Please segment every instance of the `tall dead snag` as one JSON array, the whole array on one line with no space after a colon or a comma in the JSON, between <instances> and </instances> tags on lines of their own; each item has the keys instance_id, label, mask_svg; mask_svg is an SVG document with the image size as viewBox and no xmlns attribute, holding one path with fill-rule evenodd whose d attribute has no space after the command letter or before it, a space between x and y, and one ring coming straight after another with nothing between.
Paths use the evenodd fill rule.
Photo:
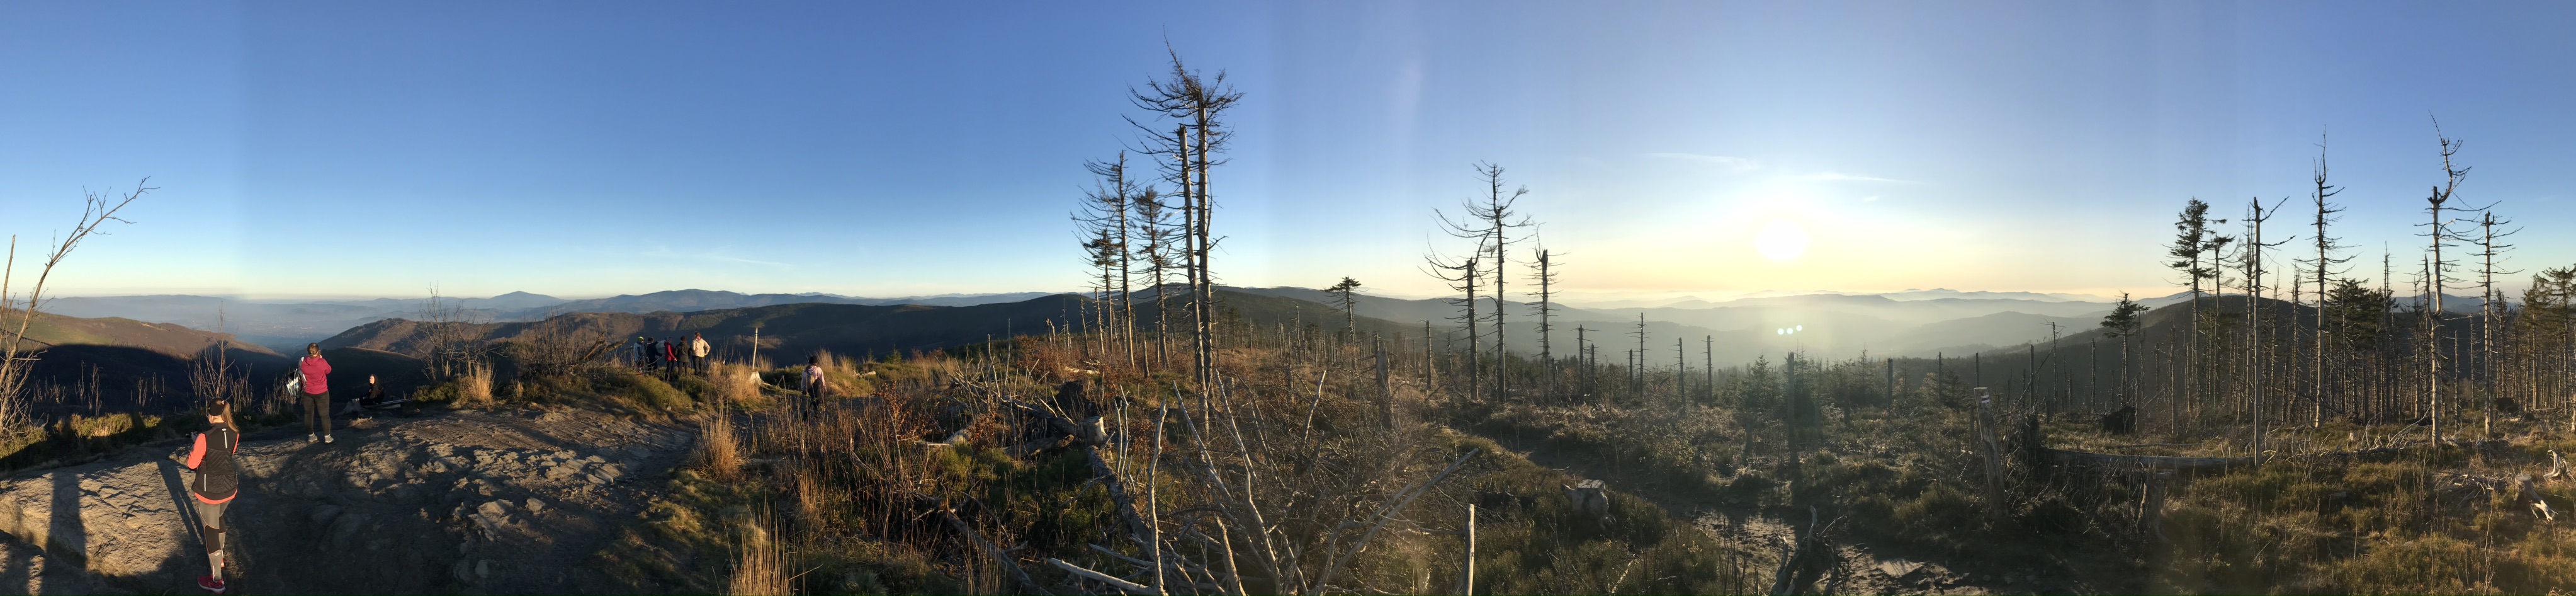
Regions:
<instances>
[{"instance_id":1,"label":"tall dead snag","mask_svg":"<svg viewBox=\"0 0 2576 596\"><path fill-rule=\"evenodd\" d=\"M1223 115L1243 97L1226 84L1224 71L1209 77L1188 69L1176 52L1170 52L1171 70L1166 79L1148 81L1143 89L1131 89L1132 104L1176 122L1170 137L1163 137L1160 128L1129 120L1146 133L1144 153L1171 157L1164 167L1165 178L1181 192L1185 271L1191 291L1188 307L1192 316L1192 337L1195 377L1203 392L1214 379L1215 328L1214 287L1210 261L1212 245L1220 239L1211 233L1213 206L1209 170L1226 162L1213 156L1224 151L1232 133L1223 125Z\"/></svg>"},{"instance_id":2,"label":"tall dead snag","mask_svg":"<svg viewBox=\"0 0 2576 596\"><path fill-rule=\"evenodd\" d=\"M2268 210L2256 198L2249 201L2249 212L2245 221L2247 238L2240 255L2243 272L2243 282L2247 295L2249 347L2246 360L2248 374L2252 423L2252 448L2255 455L2261 455L2263 441L2262 416L2265 405L2262 376L2264 347L2263 329L2267 326L2261 308L2265 263L2262 259L2263 249L2286 244L2290 238L2266 244L2262 235L2262 225L2277 212L2281 200Z\"/></svg>"},{"instance_id":3,"label":"tall dead snag","mask_svg":"<svg viewBox=\"0 0 2576 596\"><path fill-rule=\"evenodd\" d=\"M2499 232L2497 227L2510 225L2513 221L2496 217L2491 210L2484 210L2478 222L2480 236L2477 242L2480 250L2472 255L2481 259L2480 270L2481 306L2477 340L2479 347L2474 353L2477 359L2472 374L2491 399L2500 396L2498 383L2497 362L2502 358L2503 350L2499 347L2510 330L2503 323L2510 313L2509 305L2495 284L2495 276L2517 274L2521 271L2499 270L2497 262L2499 256L2514 245L2500 243L2499 240L2517 233L2519 228Z\"/></svg>"},{"instance_id":4,"label":"tall dead snag","mask_svg":"<svg viewBox=\"0 0 2576 596\"><path fill-rule=\"evenodd\" d=\"M1484 179L1488 192L1483 198L1462 201L1462 218L1453 219L1446 214L1436 212L1445 231L1455 237L1476 240L1478 255L1488 266L1493 285L1492 298L1497 304L1492 311L1495 365L1492 369L1493 391L1498 397L1507 387L1506 299L1508 246L1522 241L1512 236L1511 231L1532 225L1530 220L1514 211L1515 202L1529 191L1524 187L1505 191L1504 169L1496 164L1480 163L1475 165L1478 176Z\"/></svg>"},{"instance_id":5,"label":"tall dead snag","mask_svg":"<svg viewBox=\"0 0 2576 596\"><path fill-rule=\"evenodd\" d=\"M1086 193L1081 209L1071 216L1085 237L1086 260L1097 270L1099 278L1096 295L1102 322L1100 340L1104 351L1118 347L1130 366L1134 365L1131 287L1133 272L1129 242L1135 236L1129 217L1135 202L1143 193L1138 184L1127 175L1126 153L1122 151L1114 162L1086 162L1085 167L1096 179L1095 186Z\"/></svg>"},{"instance_id":6,"label":"tall dead snag","mask_svg":"<svg viewBox=\"0 0 2576 596\"><path fill-rule=\"evenodd\" d=\"M2440 330L2446 311L2443 305L2446 286L2453 281L2447 275L2452 264L2445 260L2442 249L2460 238L2450 227L2457 218L2445 218L2446 212L2469 211L2448 206L2469 169L2454 165L2453 157L2463 144L2459 141L2442 136L2436 120L2435 125L2446 182L2432 188L2427 207L2428 221L2423 225L2429 246L2424 276L2425 294L2418 299L2423 305L2423 342L2427 414L2431 419L2428 431L2434 444L2440 443L2440 383L2443 378L2442 355L2439 349Z\"/></svg>"},{"instance_id":7,"label":"tall dead snag","mask_svg":"<svg viewBox=\"0 0 2576 596\"><path fill-rule=\"evenodd\" d=\"M26 336L43 303L43 292L52 272L91 235L109 235L98 228L108 222L133 223L117 215L121 210L156 187L146 187L150 177L144 177L130 193L120 194L85 191L83 213L71 230L54 245L39 268L31 289L21 301L12 291L17 236L12 235L5 264L0 266L0 317L16 317L14 321L0 318L0 439L9 439L26 416L22 394L35 357L29 354ZM220 352L222 343L215 348Z\"/></svg>"},{"instance_id":8,"label":"tall dead snag","mask_svg":"<svg viewBox=\"0 0 2576 596\"><path fill-rule=\"evenodd\" d=\"M1168 360L1169 313L1171 277L1179 254L1174 245L1180 230L1172 219L1175 213L1155 187L1144 187L1131 202L1135 239L1141 243L1132 243L1131 260L1141 260L1144 265L1146 278L1153 293L1154 335L1152 357L1145 360L1150 366Z\"/></svg>"},{"instance_id":9,"label":"tall dead snag","mask_svg":"<svg viewBox=\"0 0 2576 596\"><path fill-rule=\"evenodd\" d=\"M2333 251L2342 248L2337 239L2329 235L2327 229L2341 210L2327 201L2342 189L2328 185L2329 170L2326 157L2326 139L2321 132L2320 152L2313 169L2314 190L2311 196L2315 208L2313 242L2315 253L2314 260L2308 262L2312 272L2319 313L2311 350L2309 399L2311 406L2311 427L2321 425L2327 397L2334 394L2327 385L2326 365L2328 345L2324 313L2328 304L2327 297L2332 290L2328 280L2341 272L2333 271L2335 266L2347 262L2350 257L2334 258Z\"/></svg>"},{"instance_id":10,"label":"tall dead snag","mask_svg":"<svg viewBox=\"0 0 2576 596\"><path fill-rule=\"evenodd\" d=\"M1633 390L1641 392L1645 390L1646 378L1645 365L1647 334L1645 314L1641 312L1633 333L1637 340L1637 347L1631 359L1631 366L1633 370Z\"/></svg>"},{"instance_id":11,"label":"tall dead snag","mask_svg":"<svg viewBox=\"0 0 2576 596\"><path fill-rule=\"evenodd\" d=\"M1467 369L1468 386L1467 397L1481 396L1481 367L1479 349L1481 334L1479 324L1483 317L1478 315L1477 294L1480 287L1480 259L1471 257L1455 261L1448 261L1436 255L1427 255L1425 259L1431 275L1450 284L1451 289L1464 292L1464 299L1449 299L1462 309L1462 314L1454 318L1467 329Z\"/></svg>"},{"instance_id":12,"label":"tall dead snag","mask_svg":"<svg viewBox=\"0 0 2576 596\"><path fill-rule=\"evenodd\" d=\"M1551 252L1543 247L1534 251L1535 272L1530 280L1538 284L1538 291L1530 295L1537 300L1532 306L1539 320L1537 328L1541 369L1541 383L1553 391L1555 387L1556 366L1553 360L1551 338L1553 330L1551 321L1553 292L1552 287L1558 276L1552 269Z\"/></svg>"}]
</instances>

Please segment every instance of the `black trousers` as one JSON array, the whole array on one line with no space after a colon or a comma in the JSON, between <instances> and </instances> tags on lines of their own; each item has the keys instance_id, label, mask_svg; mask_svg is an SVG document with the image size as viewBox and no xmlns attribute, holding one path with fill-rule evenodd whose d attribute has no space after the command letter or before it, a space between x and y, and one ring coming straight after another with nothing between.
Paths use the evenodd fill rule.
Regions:
<instances>
[{"instance_id":1,"label":"black trousers","mask_svg":"<svg viewBox=\"0 0 2576 596\"><path fill-rule=\"evenodd\" d=\"M330 413L328 409L330 399L327 392L322 394L304 393L299 394L302 419L309 433L326 435L330 433Z\"/></svg>"}]
</instances>

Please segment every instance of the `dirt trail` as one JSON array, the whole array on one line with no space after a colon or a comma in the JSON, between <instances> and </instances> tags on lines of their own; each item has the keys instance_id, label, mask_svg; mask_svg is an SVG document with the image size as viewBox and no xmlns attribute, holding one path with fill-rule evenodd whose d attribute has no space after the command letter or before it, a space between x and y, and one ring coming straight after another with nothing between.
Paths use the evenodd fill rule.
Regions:
<instances>
[{"instance_id":1,"label":"dirt trail","mask_svg":"<svg viewBox=\"0 0 2576 596\"><path fill-rule=\"evenodd\" d=\"M2089 593L2097 591L2065 579L1988 568L1976 561L1951 561L1921 553L1895 552L1870 545L1837 541L1830 544L1836 554L1832 570L1804 589L1802 593L1849 594L2023 594ZM1587 478L1604 480L1612 491L1628 492L1665 508L1679 518L1688 519L1718 541L1755 553L1780 554L1796 533L1790 524L1807 525L1804 513L1794 520L1784 520L1747 505L1714 497L1627 482L1625 475L1613 473L1595 460L1559 455L1533 441L1516 441L1504 436L1487 436L1498 443L1519 450L1532 462Z\"/></svg>"},{"instance_id":2,"label":"dirt trail","mask_svg":"<svg viewBox=\"0 0 2576 596\"><path fill-rule=\"evenodd\" d=\"M576 410L424 414L416 418L381 417L353 422L330 444L307 443L299 429L277 429L248 436L241 448L245 486L226 517L234 593L590 593L626 590L588 563L659 487L639 480L661 476L684 458L695 437L684 428ZM0 593L188 593L207 566L183 486L189 474L168 456L177 446L152 446L84 465L34 471L0 482L0 582Z\"/></svg>"}]
</instances>

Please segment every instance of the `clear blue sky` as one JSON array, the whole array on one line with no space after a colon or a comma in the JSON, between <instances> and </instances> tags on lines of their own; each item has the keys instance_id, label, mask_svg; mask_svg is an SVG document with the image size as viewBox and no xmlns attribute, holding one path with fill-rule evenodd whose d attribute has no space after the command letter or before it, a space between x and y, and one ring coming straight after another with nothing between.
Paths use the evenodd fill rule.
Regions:
<instances>
[{"instance_id":1,"label":"clear blue sky","mask_svg":"<svg viewBox=\"0 0 2576 596\"><path fill-rule=\"evenodd\" d=\"M1386 294L1431 295L1436 287L1416 266L1425 247L1464 248L1433 234L1431 211L1477 193L1471 163L1496 161L1533 192L1525 200L1577 296L1926 288L2165 294L2171 275L2156 265L2181 201L2197 195L2234 216L2250 197L2294 197L2271 235L2297 234L2318 133L2330 127L2343 234L2375 278L2383 242L2411 261L2423 196L2440 178L2430 115L2468 146L2459 158L2476 169L2460 195L2523 223L2514 268L2576 264L2568 164L2576 163L2576 5L2560 3L1334 3L702 3L516 2L0 3L0 230L38 243L76 217L81 189L123 190L147 174L160 189L67 265L57 289L74 294L213 293L288 296L487 295L516 290L577 297L683 288L886 295L1074 289L1083 282L1067 212L1088 182L1080 163L1113 156L1131 137L1125 91L1166 69L1165 40L1198 69L1225 71L1244 96L1232 164L1217 170L1223 282L1317 287L1347 274ZM1755 239L1784 224L1811 239L1793 258L1766 258Z\"/></svg>"}]
</instances>

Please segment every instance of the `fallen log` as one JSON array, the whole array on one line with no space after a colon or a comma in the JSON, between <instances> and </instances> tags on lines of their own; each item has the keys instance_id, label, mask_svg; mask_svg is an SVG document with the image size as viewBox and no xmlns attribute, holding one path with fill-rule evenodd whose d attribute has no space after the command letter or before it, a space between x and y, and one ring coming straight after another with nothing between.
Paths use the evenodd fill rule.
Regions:
<instances>
[{"instance_id":1,"label":"fallen log","mask_svg":"<svg viewBox=\"0 0 2576 596\"><path fill-rule=\"evenodd\" d=\"M1019 401L1005 399L1003 403L1016 408L1047 423L1053 429L1086 444L1098 445L1106 443L1104 434L1094 427L1100 423L1096 416L1089 425L1077 423L1048 408Z\"/></svg>"},{"instance_id":2,"label":"fallen log","mask_svg":"<svg viewBox=\"0 0 2576 596\"><path fill-rule=\"evenodd\" d=\"M1113 468L1108 465L1096 447L1087 451L1087 460L1095 479L1102 479L1118 515L1126 524L1131 535L1141 537L1153 535L1152 529L1137 512L1133 497L1126 491L1122 479L1118 478Z\"/></svg>"},{"instance_id":3,"label":"fallen log","mask_svg":"<svg viewBox=\"0 0 2576 596\"><path fill-rule=\"evenodd\" d=\"M1048 563L1075 575L1105 584L1127 594L1154 594L1155 590L1150 587L1138 584L1113 576L1081 567L1055 558L1047 558Z\"/></svg>"},{"instance_id":4,"label":"fallen log","mask_svg":"<svg viewBox=\"0 0 2576 596\"><path fill-rule=\"evenodd\" d=\"M2211 469L2250 466L2256 463L2256 457L2193 457L2159 456L2096 453L2043 448L2042 452L2050 461L2063 465L2076 465L2106 467L2122 467L2187 472Z\"/></svg>"},{"instance_id":5,"label":"fallen log","mask_svg":"<svg viewBox=\"0 0 2576 596\"><path fill-rule=\"evenodd\" d=\"M2039 450L2048 461L2062 465L2078 465L2104 467L2121 467L2181 472L2199 472L2257 465L2257 458L2253 456L2235 457L2196 457L2128 455L2065 450L2044 447ZM2266 456L2260 461L2273 461L2283 459L2311 461L2328 460L2345 461L2391 457L2420 446L2400 447L2393 446L2372 449ZM2493 440L2468 443L2448 444L2481 451L2508 445L2507 441Z\"/></svg>"}]
</instances>

